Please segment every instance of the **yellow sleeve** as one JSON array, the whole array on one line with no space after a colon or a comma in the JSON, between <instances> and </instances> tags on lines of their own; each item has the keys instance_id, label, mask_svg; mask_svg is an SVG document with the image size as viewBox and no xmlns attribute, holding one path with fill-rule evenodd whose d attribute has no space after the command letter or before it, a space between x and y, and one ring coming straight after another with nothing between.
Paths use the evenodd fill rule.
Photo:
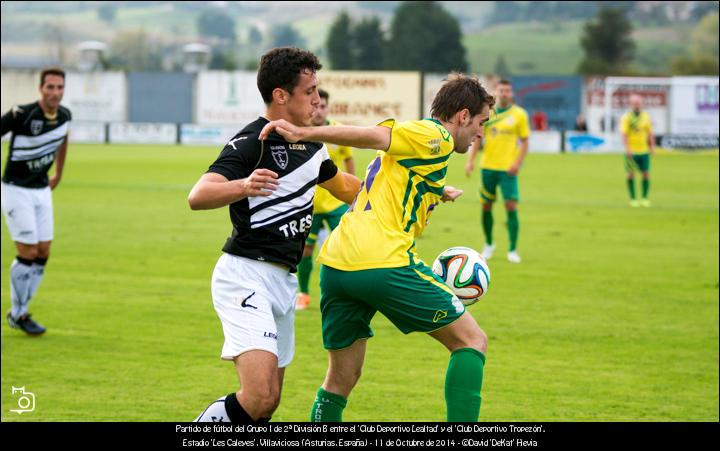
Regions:
<instances>
[{"instance_id":1,"label":"yellow sleeve","mask_svg":"<svg viewBox=\"0 0 720 451\"><path fill-rule=\"evenodd\" d=\"M627 135L629 132L629 116L626 114L622 116L620 126L620 130L622 134Z\"/></svg>"},{"instance_id":2,"label":"yellow sleeve","mask_svg":"<svg viewBox=\"0 0 720 451\"><path fill-rule=\"evenodd\" d=\"M647 132L647 133L652 134L652 122L649 113L646 113Z\"/></svg>"},{"instance_id":3,"label":"yellow sleeve","mask_svg":"<svg viewBox=\"0 0 720 451\"><path fill-rule=\"evenodd\" d=\"M527 112L523 111L518 122L518 136L522 139L528 138L530 134L530 130L528 117Z\"/></svg>"},{"instance_id":4,"label":"yellow sleeve","mask_svg":"<svg viewBox=\"0 0 720 451\"><path fill-rule=\"evenodd\" d=\"M338 151L341 156L343 160L345 160L352 157L353 156L353 152L351 147L344 146L340 146L339 148L338 146Z\"/></svg>"},{"instance_id":5,"label":"yellow sleeve","mask_svg":"<svg viewBox=\"0 0 720 451\"><path fill-rule=\"evenodd\" d=\"M438 128L433 123L431 127L421 123L423 121L410 121L398 123L393 119L389 119L377 124L379 125L391 128L391 142L386 152L391 155L398 157L413 157L425 159L434 158L438 156L442 151L441 147L444 140L447 141L451 139L449 135L445 140Z\"/></svg>"}]
</instances>

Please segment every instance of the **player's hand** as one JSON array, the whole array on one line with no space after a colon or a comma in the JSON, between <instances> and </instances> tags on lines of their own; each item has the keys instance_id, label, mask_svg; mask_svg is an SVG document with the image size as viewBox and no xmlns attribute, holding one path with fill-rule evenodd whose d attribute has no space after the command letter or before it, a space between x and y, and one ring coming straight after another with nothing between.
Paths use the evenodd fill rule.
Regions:
<instances>
[{"instance_id":1,"label":"player's hand","mask_svg":"<svg viewBox=\"0 0 720 451\"><path fill-rule=\"evenodd\" d=\"M290 143L295 143L302 140L302 132L301 128L294 125L283 119L272 121L265 125L260 133L259 138L261 141L266 139L272 131L277 133Z\"/></svg>"},{"instance_id":2,"label":"player's hand","mask_svg":"<svg viewBox=\"0 0 720 451\"><path fill-rule=\"evenodd\" d=\"M520 165L516 164L512 164L514 165L510 167L507 172L509 176L516 176L519 171L520 167Z\"/></svg>"},{"instance_id":3,"label":"player's hand","mask_svg":"<svg viewBox=\"0 0 720 451\"><path fill-rule=\"evenodd\" d=\"M50 189L53 190L59 185L61 178L60 176L56 175L55 175L51 177L48 182Z\"/></svg>"},{"instance_id":4,"label":"player's hand","mask_svg":"<svg viewBox=\"0 0 720 451\"><path fill-rule=\"evenodd\" d=\"M443 195L440 199L444 202L450 201L453 202L459 197L463 194L463 190L458 189L451 186L446 186L444 189Z\"/></svg>"},{"instance_id":5,"label":"player's hand","mask_svg":"<svg viewBox=\"0 0 720 451\"><path fill-rule=\"evenodd\" d=\"M243 192L246 197L269 196L276 190L279 183L278 179L278 174L268 169L256 169L249 177L237 181L241 184Z\"/></svg>"},{"instance_id":6,"label":"player's hand","mask_svg":"<svg viewBox=\"0 0 720 451\"><path fill-rule=\"evenodd\" d=\"M473 161L468 161L466 164L465 169L465 173L467 178L471 177L474 169L474 165Z\"/></svg>"}]
</instances>

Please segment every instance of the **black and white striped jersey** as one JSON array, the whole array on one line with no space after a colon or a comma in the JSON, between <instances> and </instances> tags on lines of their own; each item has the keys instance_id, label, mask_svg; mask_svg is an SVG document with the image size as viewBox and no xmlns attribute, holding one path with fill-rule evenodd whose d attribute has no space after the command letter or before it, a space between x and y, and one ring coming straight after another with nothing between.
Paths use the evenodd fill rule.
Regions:
<instances>
[{"instance_id":1,"label":"black and white striped jersey","mask_svg":"<svg viewBox=\"0 0 720 451\"><path fill-rule=\"evenodd\" d=\"M228 142L217 159L210 167L208 172L218 173L230 180L246 178L256 169L263 168L276 172L279 176L277 189L269 196L247 198L229 205L233 231L223 248L224 252L252 259L285 264L294 272L301 258L305 242L311 228L315 186L332 178L337 174L338 168L332 161L324 144L312 142L289 143L273 132L263 143L258 140L258 134L269 121L262 117L248 125Z\"/></svg>"},{"instance_id":2,"label":"black and white striped jersey","mask_svg":"<svg viewBox=\"0 0 720 451\"><path fill-rule=\"evenodd\" d=\"M60 106L55 117L51 119L46 116L38 102L25 105L15 106L1 118L1 135L12 132L7 163L1 180L6 183L28 188L43 188L48 186L48 172L54 161L56 152L67 137L71 114L67 108Z\"/></svg>"}]
</instances>

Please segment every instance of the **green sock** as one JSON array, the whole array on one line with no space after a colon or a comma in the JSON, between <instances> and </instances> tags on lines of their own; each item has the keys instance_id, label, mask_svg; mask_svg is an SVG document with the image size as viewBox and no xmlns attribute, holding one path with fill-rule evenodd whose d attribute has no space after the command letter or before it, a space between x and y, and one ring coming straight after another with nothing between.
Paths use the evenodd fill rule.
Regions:
<instances>
[{"instance_id":1,"label":"green sock","mask_svg":"<svg viewBox=\"0 0 720 451\"><path fill-rule=\"evenodd\" d=\"M304 293L309 293L309 281L313 266L312 256L302 257L302 258L297 268L298 282L299 292Z\"/></svg>"},{"instance_id":2,"label":"green sock","mask_svg":"<svg viewBox=\"0 0 720 451\"><path fill-rule=\"evenodd\" d=\"M631 201L632 200L634 200L636 196L635 193L635 188L634 179L632 178L628 178L627 181L627 185Z\"/></svg>"},{"instance_id":3,"label":"green sock","mask_svg":"<svg viewBox=\"0 0 720 451\"><path fill-rule=\"evenodd\" d=\"M479 417L481 398L480 392L482 387L483 371L485 360L483 353L471 348L462 348L452 352L445 380L445 394L447 410L447 422L477 422Z\"/></svg>"},{"instance_id":4,"label":"green sock","mask_svg":"<svg viewBox=\"0 0 720 451\"><path fill-rule=\"evenodd\" d=\"M347 404L347 399L339 395L325 391L322 387L318 389L311 411L310 422L342 422L342 413Z\"/></svg>"},{"instance_id":5,"label":"green sock","mask_svg":"<svg viewBox=\"0 0 720 451\"><path fill-rule=\"evenodd\" d=\"M482 223L483 229L486 239L486 243L491 245L493 241L492 240L493 218L492 211L488 211L482 210Z\"/></svg>"},{"instance_id":6,"label":"green sock","mask_svg":"<svg viewBox=\"0 0 720 451\"><path fill-rule=\"evenodd\" d=\"M517 243L519 232L519 226L518 211L507 211L507 226L509 234L510 247L509 249L511 252L516 250Z\"/></svg>"},{"instance_id":7,"label":"green sock","mask_svg":"<svg viewBox=\"0 0 720 451\"><path fill-rule=\"evenodd\" d=\"M649 188L650 183L649 179L643 179L642 182L642 197L645 199L647 199Z\"/></svg>"}]
</instances>

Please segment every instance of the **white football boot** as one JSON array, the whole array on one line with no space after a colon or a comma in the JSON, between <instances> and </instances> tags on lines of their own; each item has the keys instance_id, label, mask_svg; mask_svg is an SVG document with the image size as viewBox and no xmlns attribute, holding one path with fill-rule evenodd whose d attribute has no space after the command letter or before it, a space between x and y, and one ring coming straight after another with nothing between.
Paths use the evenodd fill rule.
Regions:
<instances>
[{"instance_id":1,"label":"white football boot","mask_svg":"<svg viewBox=\"0 0 720 451\"><path fill-rule=\"evenodd\" d=\"M492 256L495 250L496 245L491 245L486 243L481 254L487 260L489 260Z\"/></svg>"},{"instance_id":2,"label":"white football boot","mask_svg":"<svg viewBox=\"0 0 720 451\"><path fill-rule=\"evenodd\" d=\"M512 263L519 263L521 262L521 258L517 252L518 251L512 251L508 252L507 257L508 261Z\"/></svg>"}]
</instances>

